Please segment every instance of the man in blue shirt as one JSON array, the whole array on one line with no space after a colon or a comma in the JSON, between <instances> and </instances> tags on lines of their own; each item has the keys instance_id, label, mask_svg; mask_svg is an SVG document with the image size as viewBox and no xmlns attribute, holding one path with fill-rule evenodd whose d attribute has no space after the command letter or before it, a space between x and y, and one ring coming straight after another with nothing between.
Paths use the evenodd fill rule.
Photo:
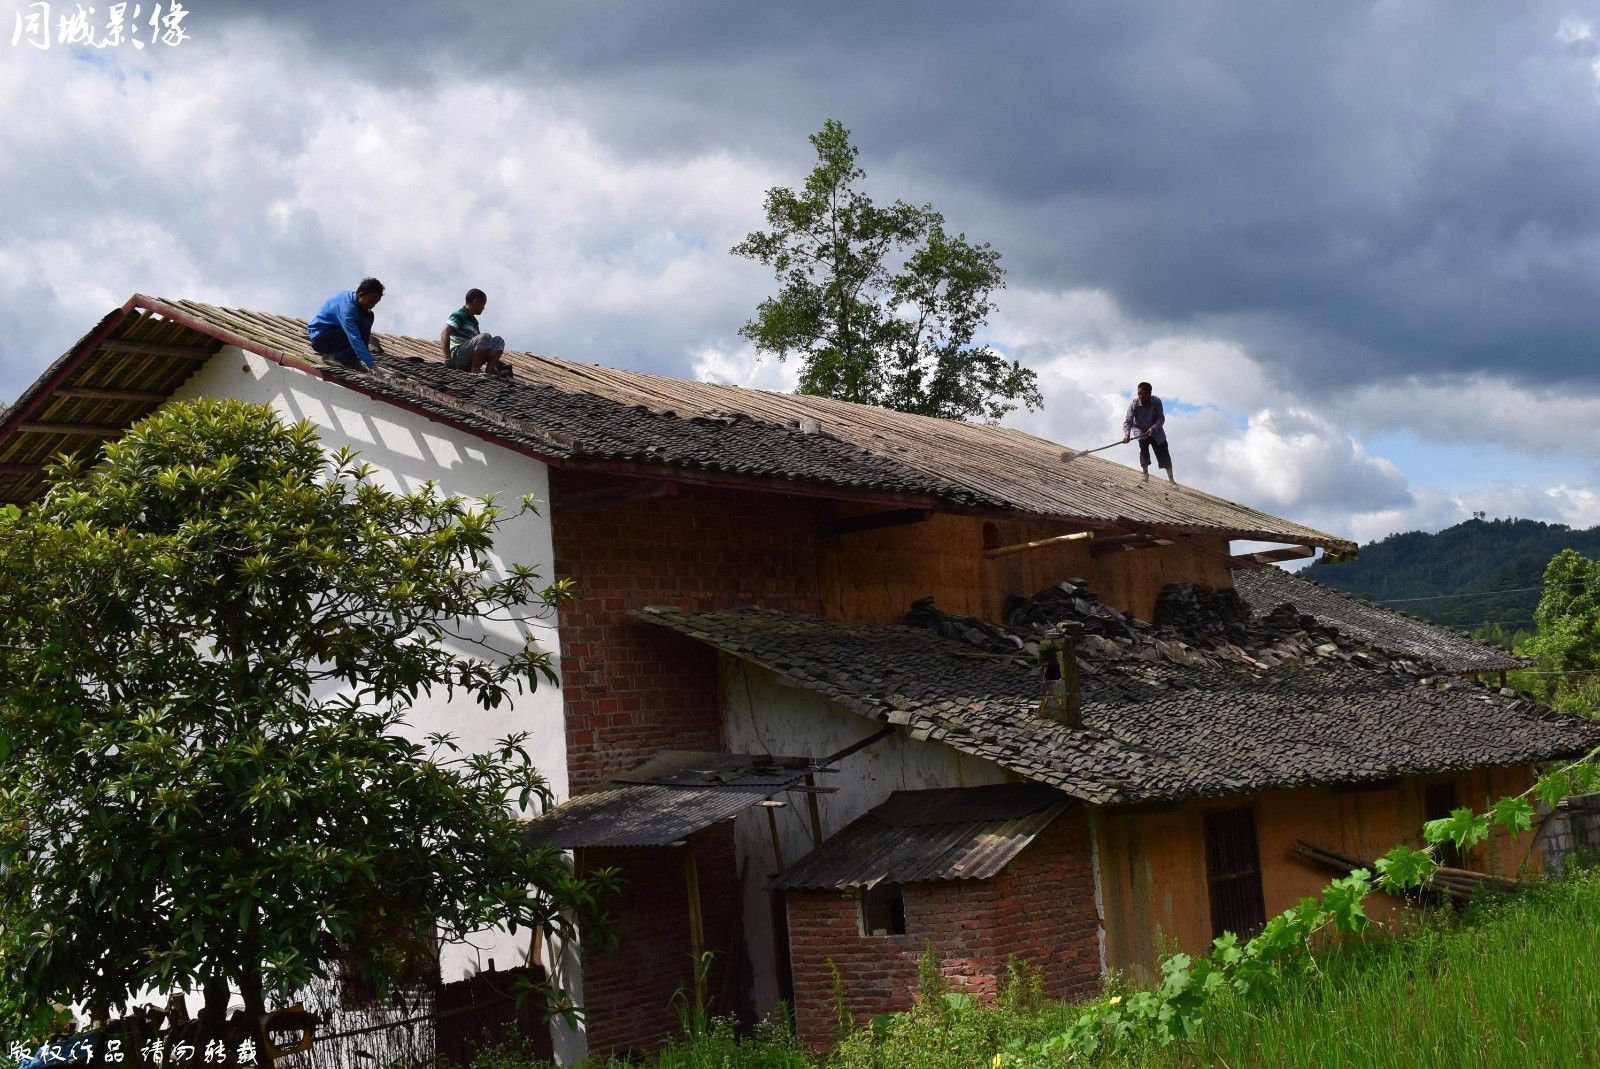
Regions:
<instances>
[{"instance_id":1,"label":"man in blue shirt","mask_svg":"<svg viewBox=\"0 0 1600 1069\"><path fill-rule=\"evenodd\" d=\"M384 286L379 280L370 277L362 280L356 289L343 291L329 298L306 326L313 351L335 363L348 368L374 368L375 362L371 350L371 332L375 317L372 310L383 296Z\"/></svg>"},{"instance_id":2,"label":"man in blue shirt","mask_svg":"<svg viewBox=\"0 0 1600 1069\"><path fill-rule=\"evenodd\" d=\"M1129 405L1124 424L1124 443L1130 441L1137 430L1140 449L1140 462L1145 482L1149 481L1150 450L1154 448L1158 466L1166 470L1169 480L1175 484L1171 457L1164 429L1164 413L1161 398L1153 396L1150 382L1140 382L1137 387L1137 399Z\"/></svg>"}]
</instances>

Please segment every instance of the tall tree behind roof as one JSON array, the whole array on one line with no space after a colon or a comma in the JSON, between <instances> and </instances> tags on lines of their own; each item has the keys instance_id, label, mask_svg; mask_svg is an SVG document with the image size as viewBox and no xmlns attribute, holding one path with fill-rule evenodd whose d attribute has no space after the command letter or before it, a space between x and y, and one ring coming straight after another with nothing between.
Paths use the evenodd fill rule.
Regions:
<instances>
[{"instance_id":1,"label":"tall tree behind roof","mask_svg":"<svg viewBox=\"0 0 1600 1069\"><path fill-rule=\"evenodd\" d=\"M799 191L775 186L765 195L766 230L752 233L731 251L774 268L779 293L763 301L740 332L761 351L802 360L800 392L937 417L997 419L1022 404L1031 409L1042 403L1034 372L973 339L994 307L989 294L1004 284L999 252L946 231L943 215L928 204L917 207L898 200L884 208L875 204L857 185L865 176L846 127L831 118L811 139L819 162Z\"/></svg>"}]
</instances>

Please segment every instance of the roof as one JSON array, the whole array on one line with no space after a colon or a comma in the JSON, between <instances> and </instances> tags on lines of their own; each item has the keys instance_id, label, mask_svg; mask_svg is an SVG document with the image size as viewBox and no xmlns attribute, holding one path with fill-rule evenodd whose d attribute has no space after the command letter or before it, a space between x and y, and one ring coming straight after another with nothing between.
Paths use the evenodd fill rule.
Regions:
<instances>
[{"instance_id":1,"label":"roof","mask_svg":"<svg viewBox=\"0 0 1600 1069\"><path fill-rule=\"evenodd\" d=\"M940 508L1062 519L1097 529L1181 531L1354 550L1347 540L1189 488L1142 481L1137 471L1093 455L1062 463L1060 446L1013 429L918 416L828 399L684 380L515 352L505 354L517 373L511 382L447 369L437 360L437 341L378 334L386 353L374 375L328 366L308 346L303 319L136 294L56 362L0 418L0 501L28 500L44 487L40 465L58 452L108 437L152 410L225 342L558 464L620 474L744 484L845 499L901 502Z\"/></svg>"},{"instance_id":2,"label":"roof","mask_svg":"<svg viewBox=\"0 0 1600 1069\"><path fill-rule=\"evenodd\" d=\"M1439 672L1425 662L1392 657L1331 630L1298 627L1296 614L1282 614L1198 643L1095 604L1095 613L1072 622L1082 680L1082 728L1039 715L1044 686L1021 635L1018 653L992 652L923 627L826 622L810 617L762 611L689 612L673 608L642 609L634 615L692 637L869 718L905 726L915 738L935 740L1093 804L1127 804L1382 779L1573 757L1600 744L1600 725L1543 707L1530 699Z\"/></svg>"},{"instance_id":3,"label":"roof","mask_svg":"<svg viewBox=\"0 0 1600 1069\"><path fill-rule=\"evenodd\" d=\"M1033 782L986 786L897 792L879 806L865 814L773 879L772 886L779 889L837 889L872 886L881 882L898 884L963 879L987 879L996 875L1073 803L1058 791Z\"/></svg>"},{"instance_id":4,"label":"roof","mask_svg":"<svg viewBox=\"0 0 1600 1069\"><path fill-rule=\"evenodd\" d=\"M1255 569L1239 568L1233 571L1234 585L1245 602L1258 613L1267 613L1280 604L1289 604L1322 623L1384 649L1425 659L1440 667L1455 671L1496 671L1525 667L1533 663L1531 658L1518 656L1492 644L1479 642L1454 629L1405 614L1312 581L1277 567Z\"/></svg>"},{"instance_id":5,"label":"roof","mask_svg":"<svg viewBox=\"0 0 1600 1069\"><path fill-rule=\"evenodd\" d=\"M715 753L666 751L629 773L615 778L606 786L571 799L524 823L527 842L567 849L590 847L659 846L670 845L796 785L821 768L813 759Z\"/></svg>"}]
</instances>

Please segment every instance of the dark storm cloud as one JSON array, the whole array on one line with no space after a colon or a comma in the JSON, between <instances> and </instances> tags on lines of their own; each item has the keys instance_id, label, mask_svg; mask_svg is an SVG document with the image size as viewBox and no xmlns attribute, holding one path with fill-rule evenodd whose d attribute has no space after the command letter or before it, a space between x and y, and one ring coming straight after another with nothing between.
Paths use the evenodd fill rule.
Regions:
<instances>
[{"instance_id":1,"label":"dark storm cloud","mask_svg":"<svg viewBox=\"0 0 1600 1069\"><path fill-rule=\"evenodd\" d=\"M1443 2L1318 5L1291 3L900 4L589 0L504 5L433 0L191 4L195 42L170 58L194 59L231 24L236 44L256 31L290 42L280 80L309 86L351 74L416 99L465 73L551 92L623 162L684 159L719 150L801 180L811 162L804 136L832 116L852 127L876 194L934 201L956 226L1004 252L1013 288L1101 287L1131 316L1159 327L1196 328L1241 342L1293 386L1314 394L1404 376L1488 370L1528 380L1596 384L1591 340L1600 334L1600 131L1595 38L1559 29L1600 15L1593 5ZM5 224L5 241L24 249L68 233L48 212L159 218L200 279L223 279L238 299L292 309L313 299L307 264L343 277L361 270L361 251L263 213L186 198L166 158L158 168L122 160L93 144L26 143L16 147L0 185L10 202L41 209ZM626 354L684 374L685 346L732 337L739 315L711 300L718 322L694 322L693 308L671 308L666 332L644 312L547 334L550 349L606 360ZM302 130L317 116L297 113L292 95L229 102L227 159L239 190L257 184L263 206L283 193L274 163L303 149ZM33 282L12 280L4 342L27 346ZM219 135L196 115L195 158ZM462 126L495 126L493 113L459 116Z\"/></svg>"},{"instance_id":2,"label":"dark storm cloud","mask_svg":"<svg viewBox=\"0 0 1600 1069\"><path fill-rule=\"evenodd\" d=\"M489 6L412 2L367 5L277 4L247 17L304 25L324 62L360 63L375 77L413 85L439 64L572 87L573 108L619 152L654 157L719 148L778 159L799 178L809 163L803 137L831 115L851 125L878 187L934 200L957 224L1005 252L1013 285L1105 287L1135 316L1171 323L1224 323L1304 386L1399 374L1488 369L1531 378L1594 382L1592 339L1600 334L1600 136L1592 39L1558 40L1562 22L1597 16L1593 5L1456 3L1358 4L756 4L721 1L646 5L631 1Z\"/></svg>"}]
</instances>

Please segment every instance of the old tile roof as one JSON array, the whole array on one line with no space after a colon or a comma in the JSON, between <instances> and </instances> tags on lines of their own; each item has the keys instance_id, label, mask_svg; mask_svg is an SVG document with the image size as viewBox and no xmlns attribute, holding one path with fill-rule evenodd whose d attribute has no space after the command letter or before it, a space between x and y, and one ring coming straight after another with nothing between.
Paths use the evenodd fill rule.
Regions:
<instances>
[{"instance_id":1,"label":"old tile roof","mask_svg":"<svg viewBox=\"0 0 1600 1069\"><path fill-rule=\"evenodd\" d=\"M527 843L569 849L594 847L665 846L792 788L821 767L808 759L670 750L599 788L571 799L524 823L524 835Z\"/></svg>"},{"instance_id":2,"label":"old tile roof","mask_svg":"<svg viewBox=\"0 0 1600 1069\"><path fill-rule=\"evenodd\" d=\"M81 340L0 416L0 500L26 500L43 488L41 464L61 450L82 447L146 414L200 365L198 359L227 342L559 464L623 473L756 479L775 489L1061 519L1100 529L1176 530L1352 550L1350 541L1189 488L1142 482L1137 471L1093 455L1062 463L1059 445L1008 428L933 419L827 399L747 389L589 365L526 353L507 353L517 375L510 383L449 370L438 361L436 341L378 334L385 351L376 374L358 374L325 365L309 348L301 319L185 301L134 296Z\"/></svg>"},{"instance_id":3,"label":"old tile roof","mask_svg":"<svg viewBox=\"0 0 1600 1069\"><path fill-rule=\"evenodd\" d=\"M1058 791L1034 782L897 792L830 838L770 882L776 889L833 889L947 880L993 878L1073 803Z\"/></svg>"},{"instance_id":4,"label":"old tile roof","mask_svg":"<svg viewBox=\"0 0 1600 1069\"><path fill-rule=\"evenodd\" d=\"M667 607L641 609L634 615L705 642L870 718L905 726L914 737L933 739L1094 804L1122 804L1388 778L1573 757L1600 744L1600 725L1448 674L1422 661L1389 655L1291 612L1216 627L1209 633L1145 625L1092 600L1085 589L1065 584L1051 595L1057 631L1075 638L1082 681L1082 728L1074 728L1039 714L1044 685L1030 655L1039 631L1002 629L920 607L923 626L840 623L766 611L689 612Z\"/></svg>"},{"instance_id":5,"label":"old tile roof","mask_svg":"<svg viewBox=\"0 0 1600 1069\"><path fill-rule=\"evenodd\" d=\"M1274 567L1255 569L1240 568L1233 571L1234 584L1242 599L1256 612L1264 615L1280 604L1289 604L1325 624L1383 649L1424 659L1451 671L1499 671L1532 665L1532 659L1515 655L1495 645L1479 642L1456 630L1402 613Z\"/></svg>"}]
</instances>

